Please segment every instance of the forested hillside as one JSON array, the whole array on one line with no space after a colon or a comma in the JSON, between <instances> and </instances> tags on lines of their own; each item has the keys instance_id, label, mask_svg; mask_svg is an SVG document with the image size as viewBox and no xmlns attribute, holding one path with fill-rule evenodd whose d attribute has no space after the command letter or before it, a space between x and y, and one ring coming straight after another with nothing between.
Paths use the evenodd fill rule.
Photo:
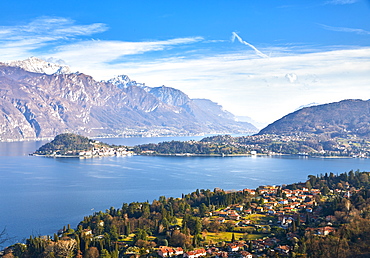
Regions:
<instances>
[{"instance_id":1,"label":"forested hillside","mask_svg":"<svg viewBox=\"0 0 370 258\"><path fill-rule=\"evenodd\" d=\"M109 146L109 145L102 143L96 141L83 136L70 133L61 134L56 136L54 140L40 147L35 153L36 154L48 155L56 152L59 154L77 154L81 151L91 151L95 147Z\"/></svg>"},{"instance_id":2,"label":"forested hillside","mask_svg":"<svg viewBox=\"0 0 370 258\"><path fill-rule=\"evenodd\" d=\"M109 209L87 216L81 221L76 229L66 226L52 237L30 237L25 244L16 244L6 249L4 257L99 257L157 257L165 246L184 252L204 250L203 256L216 257L220 255L246 255L270 257L307 257L311 258L368 257L370 253L370 178L368 172L352 171L338 175L330 174L312 176L305 182L281 186L261 186L256 189L245 189L238 191L225 191L221 189L207 190L201 189L178 198L162 196L152 202L143 202L123 203L122 207Z\"/></svg>"},{"instance_id":3,"label":"forested hillside","mask_svg":"<svg viewBox=\"0 0 370 258\"><path fill-rule=\"evenodd\" d=\"M299 110L285 116L266 127L259 132L260 135L266 134L289 135L298 135L306 133L310 133L318 135L324 135L330 138L340 137L345 138L353 136L370 137L370 101L356 100L351 99L333 103L308 107Z\"/></svg>"}]
</instances>

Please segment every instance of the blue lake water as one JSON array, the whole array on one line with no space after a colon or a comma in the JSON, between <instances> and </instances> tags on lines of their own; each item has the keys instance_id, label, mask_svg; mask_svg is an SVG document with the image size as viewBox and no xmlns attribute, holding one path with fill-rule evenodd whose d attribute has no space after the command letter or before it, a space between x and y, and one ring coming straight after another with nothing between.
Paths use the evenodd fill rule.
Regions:
<instances>
[{"instance_id":1,"label":"blue lake water","mask_svg":"<svg viewBox=\"0 0 370 258\"><path fill-rule=\"evenodd\" d=\"M70 224L74 227L86 216L96 211L109 209L111 207L121 207L123 202L144 201L152 201L160 196L175 197L180 197L182 193L188 193L198 189L213 189L217 187L227 190L249 188L255 188L260 185L273 184L281 185L296 182L305 181L308 175L333 172L338 173L354 170L370 171L370 159L327 159L294 157L290 156L258 157L158 157L143 156L111 157L88 159L58 159L26 156L44 143L40 142L34 142L0 143L0 229L6 227L8 234L16 241L20 241L31 235L39 235L52 234L65 225ZM100 139L101 141L116 144L131 145L168 140L173 138L157 138ZM192 139L200 139L198 137L176 138L182 140Z\"/></svg>"}]
</instances>

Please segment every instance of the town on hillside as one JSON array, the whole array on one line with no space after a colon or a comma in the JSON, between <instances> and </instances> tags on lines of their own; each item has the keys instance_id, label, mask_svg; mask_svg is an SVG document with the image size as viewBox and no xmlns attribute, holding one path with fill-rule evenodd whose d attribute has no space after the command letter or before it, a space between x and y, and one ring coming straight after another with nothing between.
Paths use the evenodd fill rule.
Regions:
<instances>
[{"instance_id":1,"label":"town on hillside","mask_svg":"<svg viewBox=\"0 0 370 258\"><path fill-rule=\"evenodd\" d=\"M217 188L212 191L203 189L184 195L180 198L166 197L162 196L152 202L143 202L123 203L121 208L111 208L85 217L74 230L70 225L51 236L32 236L23 243L18 243L8 247L1 253L3 257L164 257L212 257L216 258L241 257L365 257L370 253L370 179L368 172L352 171L338 175L330 174L312 176L305 182L279 186L261 186L255 189L245 189L238 191L227 191Z\"/></svg>"}]
</instances>

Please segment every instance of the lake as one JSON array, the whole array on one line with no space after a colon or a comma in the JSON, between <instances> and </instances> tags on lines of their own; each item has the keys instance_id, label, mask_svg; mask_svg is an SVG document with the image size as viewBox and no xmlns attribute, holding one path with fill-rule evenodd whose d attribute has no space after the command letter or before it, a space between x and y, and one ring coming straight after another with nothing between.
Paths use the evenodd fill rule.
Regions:
<instances>
[{"instance_id":1,"label":"lake","mask_svg":"<svg viewBox=\"0 0 370 258\"><path fill-rule=\"evenodd\" d=\"M370 159L309 158L292 156L236 157L167 157L145 156L107 157L90 159L62 158L57 159L27 156L46 141L24 142L0 143L0 192L1 196L0 215L0 229L6 228L8 235L13 238L12 242L23 240L31 235L51 235L68 224L74 227L86 216L96 211L109 209L111 207L121 207L123 202L144 201L152 201L160 196L175 197L181 197L181 193L188 193L198 189L213 189L217 187L227 190L249 188L255 188L261 185L278 185L296 182L305 181L308 175L333 172L338 173L347 172L352 170L370 171ZM100 141L113 144L131 145L169 140L186 140L193 139L197 140L203 137L181 137L173 138L157 137L155 138L124 138L100 139Z\"/></svg>"}]
</instances>

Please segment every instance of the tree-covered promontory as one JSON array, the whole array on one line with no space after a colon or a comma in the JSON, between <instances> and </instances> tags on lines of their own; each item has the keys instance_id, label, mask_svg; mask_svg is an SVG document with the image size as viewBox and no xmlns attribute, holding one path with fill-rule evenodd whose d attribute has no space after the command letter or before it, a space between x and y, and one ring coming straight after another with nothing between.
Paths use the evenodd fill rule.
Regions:
<instances>
[{"instance_id":1,"label":"tree-covered promontory","mask_svg":"<svg viewBox=\"0 0 370 258\"><path fill-rule=\"evenodd\" d=\"M93 140L83 136L70 133L65 133L56 136L55 139L48 143L47 143L34 152L34 155L52 156L69 157L79 156L80 157L91 157L95 155L99 156L114 155L123 155L129 153L128 149L124 146L120 146L110 145L103 143L99 141Z\"/></svg>"},{"instance_id":2,"label":"tree-covered promontory","mask_svg":"<svg viewBox=\"0 0 370 258\"><path fill-rule=\"evenodd\" d=\"M75 152L86 150L92 150L92 149L94 145L95 141L83 136L70 133L65 133L56 136L55 139L48 143L47 143L39 148L35 153L41 154L42 153L46 154L50 154L56 151L59 151L60 153Z\"/></svg>"}]
</instances>

